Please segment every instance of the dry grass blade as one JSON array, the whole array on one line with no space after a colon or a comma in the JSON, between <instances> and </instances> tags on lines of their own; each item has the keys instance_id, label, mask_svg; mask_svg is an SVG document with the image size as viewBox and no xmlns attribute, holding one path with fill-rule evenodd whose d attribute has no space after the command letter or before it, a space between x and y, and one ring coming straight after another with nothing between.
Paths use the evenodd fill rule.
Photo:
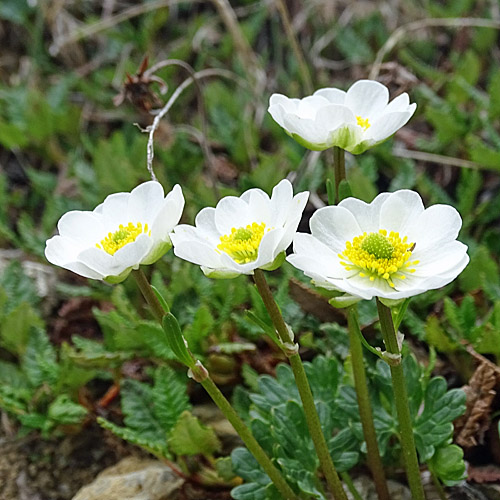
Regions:
<instances>
[{"instance_id":1,"label":"dry grass blade","mask_svg":"<svg viewBox=\"0 0 500 500\"><path fill-rule=\"evenodd\" d=\"M394 32L388 39L378 52L376 56L375 61L370 72L369 78L374 80L378 78L383 60L397 44L402 39L410 32L431 27L453 27L457 28L468 27L479 27L496 29L500 29L500 21L487 19L461 18L430 18L409 23L398 28Z\"/></svg>"}]
</instances>

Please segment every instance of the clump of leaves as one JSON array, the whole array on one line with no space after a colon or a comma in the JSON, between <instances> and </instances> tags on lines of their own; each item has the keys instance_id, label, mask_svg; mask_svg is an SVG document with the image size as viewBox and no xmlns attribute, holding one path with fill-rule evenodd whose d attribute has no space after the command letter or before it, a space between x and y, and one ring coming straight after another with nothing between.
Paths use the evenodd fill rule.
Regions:
<instances>
[{"instance_id":1,"label":"clump of leaves","mask_svg":"<svg viewBox=\"0 0 500 500\"><path fill-rule=\"evenodd\" d=\"M235 404L250 424L254 434L267 453L275 459L289 482L297 492L313 498L326 499L318 474L319 463L307 427L303 410L290 366L282 364L277 367L275 379L265 374L253 380L253 387L249 392L239 388L235 394ZM421 463L427 463L436 476L448 485L461 481L465 473L465 466L460 448L452 444L453 420L465 412L465 393L457 388L448 391L446 381L441 377L429 378L413 356L408 356L403 360L417 449ZM355 392L340 364L333 358L318 356L313 361L305 365L321 423L335 466L340 473L364 461L366 450ZM399 432L389 366L379 360L371 378L371 393L375 425L381 454L384 462L399 466L403 464L398 436ZM233 489L232 496L238 500L255 500L263 498L279 498L267 476L244 448L237 448L231 455L234 472L246 480L244 484ZM448 457L445 465L439 459L444 456Z\"/></svg>"},{"instance_id":2,"label":"clump of leaves","mask_svg":"<svg viewBox=\"0 0 500 500\"><path fill-rule=\"evenodd\" d=\"M211 456L220 449L220 443L212 428L206 427L194 416L190 412L191 406L186 392L187 376L182 377L171 368L164 366L155 369L153 377L153 385L129 379L123 381L121 385L121 405L124 416L123 427L103 418L98 418L98 422L105 428L111 431L119 437L143 448L160 458L170 458L174 455L202 455Z\"/></svg>"},{"instance_id":3,"label":"clump of leaves","mask_svg":"<svg viewBox=\"0 0 500 500\"><path fill-rule=\"evenodd\" d=\"M22 433L38 428L45 437L68 426L80 425L87 414L87 409L74 401L78 388L95 376L95 372L82 369L72 364L63 351L57 354L45 331L43 321L31 304L35 304L39 301L32 281L23 274L20 263L14 262L4 272L0 280L0 407L18 420L22 426Z\"/></svg>"}]
</instances>

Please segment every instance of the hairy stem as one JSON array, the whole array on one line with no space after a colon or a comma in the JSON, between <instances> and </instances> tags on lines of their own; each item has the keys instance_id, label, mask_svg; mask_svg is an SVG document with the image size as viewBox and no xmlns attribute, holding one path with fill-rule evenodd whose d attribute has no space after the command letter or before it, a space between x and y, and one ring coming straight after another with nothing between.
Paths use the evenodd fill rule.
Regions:
<instances>
[{"instance_id":1,"label":"hairy stem","mask_svg":"<svg viewBox=\"0 0 500 500\"><path fill-rule=\"evenodd\" d=\"M334 160L333 159L334 165L335 189L336 198L337 204L340 200L339 191L339 187L341 182L346 179L345 162L345 152L341 147L334 146L333 150Z\"/></svg>"},{"instance_id":2,"label":"hairy stem","mask_svg":"<svg viewBox=\"0 0 500 500\"><path fill-rule=\"evenodd\" d=\"M300 356L293 348L293 339L275 301L262 270L256 269L254 273L254 280L282 344L289 360L301 398L309 431L317 453L323 473L335 500L348 500L330 455L325 437L323 433L311 390Z\"/></svg>"},{"instance_id":3,"label":"hairy stem","mask_svg":"<svg viewBox=\"0 0 500 500\"><path fill-rule=\"evenodd\" d=\"M191 369L196 376L194 378L200 382L212 399L232 425L246 446L269 477L285 500L299 500L280 472L275 466L254 437L251 432L210 377L208 373L204 368L198 372L199 368L195 365ZM133 271L133 275L146 301L150 307L156 319L161 323L165 312L161 304L141 269Z\"/></svg>"},{"instance_id":4,"label":"hairy stem","mask_svg":"<svg viewBox=\"0 0 500 500\"><path fill-rule=\"evenodd\" d=\"M367 459L368 465L372 474L379 500L390 500L385 474L380 455L374 424L369 392L364 363L360 329L357 316L356 306L351 306L348 311L348 325L351 359L360 417L367 448Z\"/></svg>"},{"instance_id":5,"label":"hairy stem","mask_svg":"<svg viewBox=\"0 0 500 500\"><path fill-rule=\"evenodd\" d=\"M407 392L402 363L390 365L395 402L399 424L400 438L409 486L414 500L425 500L425 496L421 479L418 460L416 452L411 417L409 409ZM392 316L391 310L386 306L377 298L377 305L382 333L387 351L392 354L400 355L400 350L397 339Z\"/></svg>"}]
</instances>

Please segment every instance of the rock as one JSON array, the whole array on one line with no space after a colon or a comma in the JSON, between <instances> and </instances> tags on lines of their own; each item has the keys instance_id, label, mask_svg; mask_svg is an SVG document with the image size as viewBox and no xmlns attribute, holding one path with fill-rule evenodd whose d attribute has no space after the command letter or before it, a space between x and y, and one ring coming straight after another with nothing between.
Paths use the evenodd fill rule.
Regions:
<instances>
[{"instance_id":1,"label":"rock","mask_svg":"<svg viewBox=\"0 0 500 500\"><path fill-rule=\"evenodd\" d=\"M376 500L378 499L373 481L367 476L360 476L353 480L353 483L360 497L364 500ZM389 479L387 482L391 500L413 500L409 489L400 483ZM354 498L350 491L347 491L348 500L353 500Z\"/></svg>"},{"instance_id":2,"label":"rock","mask_svg":"<svg viewBox=\"0 0 500 500\"><path fill-rule=\"evenodd\" d=\"M115 465L106 469L98 475L92 483L80 489L73 499L74 500L171 500L173 495L182 485L184 480L178 476L167 466L156 460L127 457Z\"/></svg>"}]
</instances>

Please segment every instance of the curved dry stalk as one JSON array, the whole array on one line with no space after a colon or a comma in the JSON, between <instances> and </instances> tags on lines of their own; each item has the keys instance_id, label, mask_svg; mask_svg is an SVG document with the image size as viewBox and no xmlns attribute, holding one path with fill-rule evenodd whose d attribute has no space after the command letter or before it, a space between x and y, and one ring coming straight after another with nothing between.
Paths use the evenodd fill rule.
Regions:
<instances>
[{"instance_id":1,"label":"curved dry stalk","mask_svg":"<svg viewBox=\"0 0 500 500\"><path fill-rule=\"evenodd\" d=\"M152 180L157 180L153 167L154 151L154 134L158 127L161 120L167 113L185 89L191 84L203 78L215 76L225 77L234 81L246 89L248 84L243 80L233 73L227 70L212 69L208 69L193 73L190 77L185 80L178 86L165 105L158 113L155 117L153 123L144 130L149 134L147 146L147 168L151 176ZM168 62L162 60L162 64Z\"/></svg>"},{"instance_id":2,"label":"curved dry stalk","mask_svg":"<svg viewBox=\"0 0 500 500\"><path fill-rule=\"evenodd\" d=\"M431 27L479 27L496 29L500 29L500 21L488 19L462 18L430 18L409 23L398 28L392 34L377 53L375 60L368 78L374 80L378 78L383 60L386 56L408 32Z\"/></svg>"},{"instance_id":3,"label":"curved dry stalk","mask_svg":"<svg viewBox=\"0 0 500 500\"><path fill-rule=\"evenodd\" d=\"M216 174L213 154L208 141L208 122L206 112L205 103L201 86L194 70L190 64L178 59L169 59L159 62L149 69L144 72L144 75L148 77L154 74L154 72L161 68L174 65L181 67L190 74L196 90L198 105L198 112L200 117L201 123L200 145L205 159L205 162L216 198L220 197L217 195L219 195L216 183Z\"/></svg>"}]
</instances>

